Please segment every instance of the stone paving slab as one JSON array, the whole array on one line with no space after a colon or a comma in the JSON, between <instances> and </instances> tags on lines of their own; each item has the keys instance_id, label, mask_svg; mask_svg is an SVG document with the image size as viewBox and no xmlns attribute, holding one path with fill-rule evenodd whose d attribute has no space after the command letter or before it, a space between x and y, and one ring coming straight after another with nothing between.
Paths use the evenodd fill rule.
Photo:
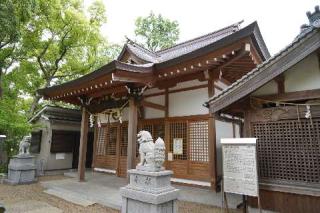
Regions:
<instances>
[{"instance_id":1,"label":"stone paving slab","mask_svg":"<svg viewBox=\"0 0 320 213\"><path fill-rule=\"evenodd\" d=\"M38 201L32 200L25 200L27 201L22 201L14 203L5 203L6 211L6 213L44 213L42 212L51 213L63 213L63 211L57 208L52 206L45 202Z\"/></svg>"},{"instance_id":2,"label":"stone paving slab","mask_svg":"<svg viewBox=\"0 0 320 213\"><path fill-rule=\"evenodd\" d=\"M54 189L48 189L44 191L46 193L63 199L69 202L86 207L94 204L96 203L87 199L84 199L80 196L73 192L66 190L61 189L61 188L56 189L52 188Z\"/></svg>"}]
</instances>

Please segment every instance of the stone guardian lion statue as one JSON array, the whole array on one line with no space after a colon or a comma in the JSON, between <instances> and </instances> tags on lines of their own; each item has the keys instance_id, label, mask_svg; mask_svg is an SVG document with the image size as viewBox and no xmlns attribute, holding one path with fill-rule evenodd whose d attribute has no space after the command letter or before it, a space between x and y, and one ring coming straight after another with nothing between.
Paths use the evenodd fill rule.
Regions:
<instances>
[{"instance_id":1,"label":"stone guardian lion statue","mask_svg":"<svg viewBox=\"0 0 320 213\"><path fill-rule=\"evenodd\" d=\"M138 165L137 164L137 169L141 170L154 171L158 171L162 170L162 164L164 163L165 159L165 145L164 141L160 138L158 138L154 144L153 139L151 135L148 131L143 130L138 133L137 138L138 136L139 149L140 161Z\"/></svg>"},{"instance_id":2,"label":"stone guardian lion statue","mask_svg":"<svg viewBox=\"0 0 320 213\"><path fill-rule=\"evenodd\" d=\"M30 154L29 150L31 142L31 137L30 135L28 136L24 136L22 140L19 145L19 155L23 155L25 154L29 155Z\"/></svg>"}]
</instances>

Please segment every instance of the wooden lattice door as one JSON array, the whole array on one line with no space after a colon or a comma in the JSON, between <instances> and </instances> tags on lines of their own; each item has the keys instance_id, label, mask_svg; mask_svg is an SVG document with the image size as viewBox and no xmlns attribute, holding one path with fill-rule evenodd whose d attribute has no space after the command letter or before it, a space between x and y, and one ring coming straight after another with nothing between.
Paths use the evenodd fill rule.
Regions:
<instances>
[{"instance_id":1,"label":"wooden lattice door","mask_svg":"<svg viewBox=\"0 0 320 213\"><path fill-rule=\"evenodd\" d=\"M118 176L125 177L126 177L127 173L127 155L128 137L128 124L127 122L120 124L120 142L119 163Z\"/></svg>"},{"instance_id":2,"label":"wooden lattice door","mask_svg":"<svg viewBox=\"0 0 320 213\"><path fill-rule=\"evenodd\" d=\"M118 124L108 124L98 128L97 132L95 160L95 167L100 168L112 170L117 170L118 166L117 164L118 160L117 158L118 156L118 147L119 147L117 138L118 132L119 127Z\"/></svg>"},{"instance_id":3,"label":"wooden lattice door","mask_svg":"<svg viewBox=\"0 0 320 213\"><path fill-rule=\"evenodd\" d=\"M198 118L190 118L178 119L170 120L166 122L166 132L168 159L167 163L167 167L173 171L175 177L179 178L200 180L207 181L209 180L209 170L208 129L208 119L200 117Z\"/></svg>"}]
</instances>

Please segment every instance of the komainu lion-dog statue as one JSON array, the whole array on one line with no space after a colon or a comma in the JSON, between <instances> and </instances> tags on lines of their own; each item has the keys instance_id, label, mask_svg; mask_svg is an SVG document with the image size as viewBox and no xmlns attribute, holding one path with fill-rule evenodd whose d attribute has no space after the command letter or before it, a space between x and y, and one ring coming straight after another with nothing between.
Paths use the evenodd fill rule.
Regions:
<instances>
[{"instance_id":1,"label":"komainu lion-dog statue","mask_svg":"<svg viewBox=\"0 0 320 213\"><path fill-rule=\"evenodd\" d=\"M19 155L28 155L30 154L29 150L31 143L31 137L29 134L28 136L24 136L22 140L19 145Z\"/></svg>"},{"instance_id":2,"label":"komainu lion-dog statue","mask_svg":"<svg viewBox=\"0 0 320 213\"><path fill-rule=\"evenodd\" d=\"M140 161L138 165L137 164L137 169L141 170L152 171L159 171L163 169L162 166L165 160L165 144L163 140L159 137L154 144L153 139L151 135L148 131L143 130L138 133L137 138L138 136L139 149Z\"/></svg>"}]
</instances>

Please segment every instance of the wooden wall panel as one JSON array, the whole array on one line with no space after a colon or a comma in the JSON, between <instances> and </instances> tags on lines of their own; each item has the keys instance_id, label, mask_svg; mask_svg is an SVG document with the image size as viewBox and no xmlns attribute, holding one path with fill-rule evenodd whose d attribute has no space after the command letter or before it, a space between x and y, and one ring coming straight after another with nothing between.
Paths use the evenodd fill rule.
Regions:
<instances>
[{"instance_id":1,"label":"wooden wall panel","mask_svg":"<svg viewBox=\"0 0 320 213\"><path fill-rule=\"evenodd\" d=\"M270 210L282 213L320 213L320 197L309 196L305 195L301 195L288 193L273 191L264 190L260 190L260 196L262 208L266 210ZM257 199L253 197L249 197L248 201L250 206L257 207Z\"/></svg>"}]
</instances>

